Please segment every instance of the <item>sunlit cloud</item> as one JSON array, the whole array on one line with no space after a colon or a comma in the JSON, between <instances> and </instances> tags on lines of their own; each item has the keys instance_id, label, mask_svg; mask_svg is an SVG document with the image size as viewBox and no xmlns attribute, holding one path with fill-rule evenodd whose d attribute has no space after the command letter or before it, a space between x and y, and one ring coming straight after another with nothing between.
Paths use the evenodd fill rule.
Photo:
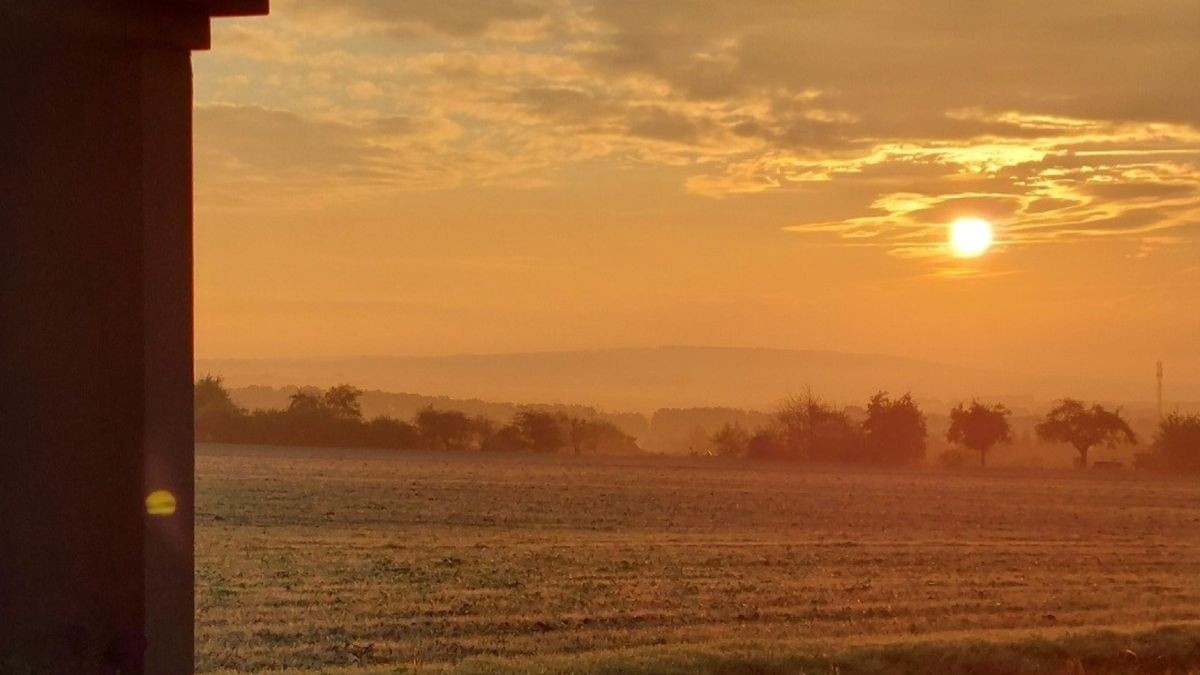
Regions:
<instances>
[{"instance_id":1,"label":"sunlit cloud","mask_svg":"<svg viewBox=\"0 0 1200 675\"><path fill-rule=\"evenodd\" d=\"M443 188L453 186L459 179L458 171L429 159L457 135L457 129L443 120L378 119L367 125L304 118L293 113L250 106L212 105L196 107L195 115L196 135L205 141L197 144L196 163L199 199L219 202L226 196L255 195L257 199L268 199L281 193L297 196L311 191L324 192L349 190Z\"/></svg>"},{"instance_id":2,"label":"sunlit cloud","mask_svg":"<svg viewBox=\"0 0 1200 675\"><path fill-rule=\"evenodd\" d=\"M1200 205L1200 87L1180 86L1200 70L1193 28L1200 20L1200 5L1174 0L1158 11L1129 11L1130 4L1107 0L1090 5L1087 22L1078 22L1078 10L1030 0L991 10L943 0L904 4L822 3L596 0L489 0L471 3L280 0L270 23L224 22L215 29L219 50L198 66L216 74L197 97L200 196L219 201L247 182L272 190L310 195L449 189L471 184L521 189L555 184L564 168L599 161L615 170L651 164L680 173L679 191L707 199L776 193L810 194L821 186L851 186L856 194L839 205L841 218L796 216L784 229L793 234L871 245L896 257L926 259L940 255L947 218L974 214L997 223L997 250L1101 237L1129 238L1142 256L1192 240L1176 231L1195 223Z\"/></svg>"},{"instance_id":3,"label":"sunlit cloud","mask_svg":"<svg viewBox=\"0 0 1200 675\"><path fill-rule=\"evenodd\" d=\"M1157 234L1194 223L1200 215L1200 170L1188 152L1157 153L1196 143L1200 136L1188 126L1122 123L1010 113L992 115L973 113L980 119L1006 120L1019 127L1036 126L1040 136L1023 140L986 137L973 144L878 147L851 160L835 159L804 167L805 175L819 174L821 165L848 176L847 166L866 167L883 162L908 166L933 163L945 171L920 193L883 193L864 208L864 213L837 221L802 222L785 228L797 232L824 232L835 236L858 239L866 236L889 244L891 254L904 257L936 256L942 247L941 231L954 217L976 215L1000 224L1000 248L1100 237L1148 238L1159 245L1141 247L1145 254L1168 243L1181 243L1187 240ZM956 182L969 175L974 191L956 188ZM1099 146L1108 150L1079 150ZM992 191L977 191L982 184Z\"/></svg>"}]
</instances>

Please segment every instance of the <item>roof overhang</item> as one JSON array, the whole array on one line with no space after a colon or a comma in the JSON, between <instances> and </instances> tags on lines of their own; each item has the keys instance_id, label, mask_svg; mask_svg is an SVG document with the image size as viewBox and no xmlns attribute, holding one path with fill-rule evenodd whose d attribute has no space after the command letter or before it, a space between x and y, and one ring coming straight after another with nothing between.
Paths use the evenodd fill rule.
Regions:
<instances>
[{"instance_id":1,"label":"roof overhang","mask_svg":"<svg viewBox=\"0 0 1200 675\"><path fill-rule=\"evenodd\" d=\"M210 17L251 16L269 14L269 0L178 0L181 4L194 6Z\"/></svg>"},{"instance_id":2,"label":"roof overhang","mask_svg":"<svg viewBox=\"0 0 1200 675\"><path fill-rule=\"evenodd\" d=\"M208 49L210 45L210 19L214 17L265 15L269 10L269 0L0 0L0 21L24 21L56 32L69 33L103 39L150 44L194 50Z\"/></svg>"}]
</instances>

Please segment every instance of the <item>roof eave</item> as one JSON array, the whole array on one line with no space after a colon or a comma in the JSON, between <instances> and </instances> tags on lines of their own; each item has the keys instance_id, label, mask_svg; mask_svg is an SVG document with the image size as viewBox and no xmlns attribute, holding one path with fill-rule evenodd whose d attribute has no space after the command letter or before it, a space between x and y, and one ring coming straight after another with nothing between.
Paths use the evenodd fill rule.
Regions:
<instances>
[{"instance_id":1,"label":"roof eave","mask_svg":"<svg viewBox=\"0 0 1200 675\"><path fill-rule=\"evenodd\" d=\"M186 3L194 6L211 17L252 16L265 15L269 13L269 0L183 0Z\"/></svg>"}]
</instances>

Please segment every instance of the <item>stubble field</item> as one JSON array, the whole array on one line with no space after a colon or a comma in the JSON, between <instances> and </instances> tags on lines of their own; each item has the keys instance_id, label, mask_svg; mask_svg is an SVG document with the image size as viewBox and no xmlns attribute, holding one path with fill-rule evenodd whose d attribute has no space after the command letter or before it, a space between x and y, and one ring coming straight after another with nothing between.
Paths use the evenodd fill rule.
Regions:
<instances>
[{"instance_id":1,"label":"stubble field","mask_svg":"<svg viewBox=\"0 0 1200 675\"><path fill-rule=\"evenodd\" d=\"M874 471L731 463L702 459L551 457L280 449L201 445L197 457L197 669L201 672L297 671L366 673L443 671L574 672L900 672L900 663L940 662L942 672L1008 662L996 672L1041 671L1049 664L1084 672L1191 672L1200 659L1200 483L1125 473Z\"/></svg>"}]
</instances>

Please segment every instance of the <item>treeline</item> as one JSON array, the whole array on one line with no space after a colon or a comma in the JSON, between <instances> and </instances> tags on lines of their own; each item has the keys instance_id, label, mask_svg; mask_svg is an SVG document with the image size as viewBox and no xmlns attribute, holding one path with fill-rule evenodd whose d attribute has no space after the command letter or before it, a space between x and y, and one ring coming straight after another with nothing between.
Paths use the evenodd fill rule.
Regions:
<instances>
[{"instance_id":1,"label":"treeline","mask_svg":"<svg viewBox=\"0 0 1200 675\"><path fill-rule=\"evenodd\" d=\"M785 400L764 427L752 432L738 423L727 424L710 437L712 453L724 456L743 456L747 458L828 463L914 464L925 460L927 432L925 416L910 393L893 399L882 391L868 402L865 419L856 423L846 412L811 394Z\"/></svg>"},{"instance_id":2,"label":"treeline","mask_svg":"<svg viewBox=\"0 0 1200 675\"><path fill-rule=\"evenodd\" d=\"M427 408L461 411L471 418L480 416L495 420L510 420L516 413L532 408L540 411L587 419L602 419L613 423L622 430L638 439L641 446L646 449L647 418L642 414L604 411L585 405L560 403L532 405L483 400L476 398L459 398L367 389L363 389L359 399L363 415L367 419L384 416L402 420L412 420L421 411ZM229 393L237 403L249 409L287 408L291 395L298 391L319 392L315 387L276 387L252 386L228 387Z\"/></svg>"},{"instance_id":3,"label":"treeline","mask_svg":"<svg viewBox=\"0 0 1200 675\"><path fill-rule=\"evenodd\" d=\"M825 463L860 463L890 465L918 464L925 460L928 436L926 416L910 393L894 398L882 391L870 399L861 420L853 420L847 412L811 394L785 400L762 428L752 431L735 422L726 424L708 439L711 454L759 459ZM1140 441L1120 411L1063 398L1048 411L1034 429L1039 441L1075 450L1074 466L1086 469L1092 448L1136 444ZM974 454L982 467L995 446L1012 443L1011 412L1005 405L973 401L951 409L945 438L955 446L936 458L943 465L962 465ZM1172 414L1161 420L1148 452L1139 453L1138 462L1140 467L1200 473L1200 415Z\"/></svg>"},{"instance_id":4,"label":"treeline","mask_svg":"<svg viewBox=\"0 0 1200 675\"><path fill-rule=\"evenodd\" d=\"M195 383L195 420L197 441L297 446L595 454L630 454L643 452L636 438L610 419L566 413L562 408L517 408L507 423L500 423L488 416L426 406L406 420L383 414L368 419L362 414L361 391L349 385L294 390L283 407L247 410L235 402L219 377L206 376ZM692 453L792 462L906 465L926 462L929 436L926 414L910 393L895 397L880 391L862 407L840 408L812 394L787 399L771 414L720 409L662 410L655 414L654 421L684 426L695 416L725 415L728 421L714 433L698 436L687 444ZM1075 466L1086 469L1093 448L1139 444L1139 439L1120 410L1064 398L1039 417L1031 433L1049 448L1073 448ZM952 408L939 435L953 446L934 458L939 464L954 466L976 461L983 467L995 447L1014 442L1010 410L1002 404L975 401ZM1137 454L1138 467L1185 472L1200 472L1200 415L1173 413L1160 420L1147 451Z\"/></svg>"},{"instance_id":5,"label":"treeline","mask_svg":"<svg viewBox=\"0 0 1200 675\"><path fill-rule=\"evenodd\" d=\"M205 376L195 383L195 434L197 441L262 445L427 450L476 450L502 452L571 452L577 454L630 454L643 452L634 439L610 422L533 409L519 410L506 425L481 415L470 416L460 411L423 408L409 422L388 416L364 418L360 401L361 391L347 384L324 390L298 390L289 397L287 407L249 410L237 405L219 377Z\"/></svg>"}]
</instances>

